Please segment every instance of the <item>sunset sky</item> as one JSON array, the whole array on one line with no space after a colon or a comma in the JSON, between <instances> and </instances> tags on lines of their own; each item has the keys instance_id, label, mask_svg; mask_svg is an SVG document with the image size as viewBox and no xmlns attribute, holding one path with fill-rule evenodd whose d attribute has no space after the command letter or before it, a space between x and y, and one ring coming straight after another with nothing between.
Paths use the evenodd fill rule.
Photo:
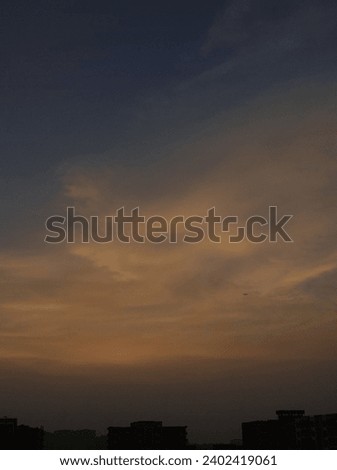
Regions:
<instances>
[{"instance_id":1,"label":"sunset sky","mask_svg":"<svg viewBox=\"0 0 337 470\"><path fill-rule=\"evenodd\" d=\"M277 408L305 408L309 414L337 412L337 269L336 222L337 180L336 139L337 5L335 1L252 0L144 2L95 0L1 1L1 105L0 109L1 201L0 415L14 416L27 425L44 425L47 429L92 428L104 433L110 425L125 425L134 420L162 420L167 424L188 425L190 441L223 441L240 436L240 422L273 417ZM241 221L254 214L267 216L270 205L276 205L281 213L294 215L288 226L294 243L230 244L225 237L221 243L163 244L45 244L45 219L54 214L65 215L67 205L84 215L112 216L121 205L129 211L138 205L144 215L203 215L213 206L220 216L237 215Z\"/></svg>"}]
</instances>

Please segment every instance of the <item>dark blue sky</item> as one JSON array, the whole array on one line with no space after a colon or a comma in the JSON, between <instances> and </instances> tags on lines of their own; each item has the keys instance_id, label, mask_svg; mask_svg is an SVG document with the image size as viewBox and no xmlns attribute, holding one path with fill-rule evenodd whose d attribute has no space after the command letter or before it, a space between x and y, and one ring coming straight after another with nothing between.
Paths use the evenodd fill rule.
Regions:
<instances>
[{"instance_id":1,"label":"dark blue sky","mask_svg":"<svg viewBox=\"0 0 337 470\"><path fill-rule=\"evenodd\" d=\"M126 147L132 143L139 148L135 159L148 152L151 139L167 144L173 132L178 134L197 121L204 119L276 83L304 76L326 73L335 68L336 29L331 28L331 18L336 9L334 2L272 1L258 0L248 7L249 2L236 2L237 13L227 20L222 18L232 3L220 1L198 2L121 2L105 1L3 1L1 7L1 145L2 175L29 177L56 167L61 161L85 154L99 154L110 148L118 148L115 158L122 158ZM217 72L216 67L231 67L226 73Z\"/></svg>"},{"instance_id":2,"label":"dark blue sky","mask_svg":"<svg viewBox=\"0 0 337 470\"><path fill-rule=\"evenodd\" d=\"M106 164L144 166L156 161L168 159L171 151L212 124L213 119L274 87L295 80L311 79L331 80L336 70L336 34L335 20L337 8L335 2L258 0L192 2L68 1L5 1L1 2L0 50L1 54L0 101L0 153L2 217L7 217L14 226L7 233L16 232L19 226L44 212L43 206L57 194L60 174L65 165L82 164L102 161Z\"/></svg>"},{"instance_id":3,"label":"dark blue sky","mask_svg":"<svg viewBox=\"0 0 337 470\"><path fill-rule=\"evenodd\" d=\"M1 114L2 120L1 153L4 158L4 170L27 175L45 169L68 156L80 153L100 152L115 142L120 142L127 138L137 125L133 111L142 105L138 102L147 95L169 86L176 79L190 76L192 71L198 68L194 57L220 2L211 2L203 7L192 3L167 5L155 3L97 1L93 2L44 1L40 2L3 2L2 7L1 50L2 62L1 91Z\"/></svg>"}]
</instances>

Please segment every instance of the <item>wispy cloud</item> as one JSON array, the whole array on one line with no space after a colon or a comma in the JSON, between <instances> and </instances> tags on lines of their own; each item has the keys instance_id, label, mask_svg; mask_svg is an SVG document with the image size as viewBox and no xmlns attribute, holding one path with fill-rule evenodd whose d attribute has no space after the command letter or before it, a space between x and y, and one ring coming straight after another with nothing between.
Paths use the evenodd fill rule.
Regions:
<instances>
[{"instance_id":1,"label":"wispy cloud","mask_svg":"<svg viewBox=\"0 0 337 470\"><path fill-rule=\"evenodd\" d=\"M56 358L64 362L136 363L161 358L186 357L220 357L225 358L262 357L267 353L277 358L289 356L290 341L302 357L312 357L311 334L317 332L314 354L323 357L326 353L319 327L333 321L336 309L333 284L337 267L335 244L334 203L337 166L332 154L335 119L327 100L329 85L313 86L294 84L292 89L275 91L237 110L221 124L222 116L213 129L182 148L154 168L150 165L139 172L130 168L96 165L77 165L68 170L62 181L59 209L63 212L67 204L75 205L77 212L86 215L112 215L117 208L139 206L145 215L160 214L166 216L204 214L207 208L215 206L220 215L238 215L241 219L257 213L268 215L268 205L278 204L281 212L294 214L290 229L295 243L257 246L245 242L238 245L202 243L198 245L123 245L116 242L104 246L95 244L50 246L34 254L2 255L2 277L8 283L2 304L3 338L10 336L11 340L3 342L3 354ZM307 333L300 339L287 337L290 324L294 331ZM330 278L323 297L321 280Z\"/></svg>"}]
</instances>

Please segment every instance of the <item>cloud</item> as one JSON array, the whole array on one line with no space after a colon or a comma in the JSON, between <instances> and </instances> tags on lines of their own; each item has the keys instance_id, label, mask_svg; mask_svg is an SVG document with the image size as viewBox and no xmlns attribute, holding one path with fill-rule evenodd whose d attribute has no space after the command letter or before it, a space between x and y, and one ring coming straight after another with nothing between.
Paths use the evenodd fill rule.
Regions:
<instances>
[{"instance_id":1,"label":"cloud","mask_svg":"<svg viewBox=\"0 0 337 470\"><path fill-rule=\"evenodd\" d=\"M295 242L290 245L280 243L256 245L245 242L238 245L229 244L225 238L220 245L205 241L197 245L168 245L79 244L44 247L33 253L2 254L1 275L7 286L2 298L3 339L2 352L5 357L42 357L70 363L133 364L174 357L237 358L290 357L294 352L304 358L327 356L326 326L333 323L336 309L333 282L337 266L334 215L336 161L333 155L333 133L335 118L327 98L331 96L329 85L313 86L295 82L292 88L275 90L236 110L224 120L221 116L214 126L167 157L163 162L142 167L142 171L126 168L93 164L77 165L67 170L62 181L62 194L59 198L59 213L64 213L66 205L75 205L77 213L100 216L113 215L117 208L138 206L145 215L160 214L165 216L203 214L213 205L221 216L238 215L241 221L254 214L268 215L268 205L278 205L280 212L295 215L288 228ZM330 281L323 289L322 282L329 277Z\"/></svg>"},{"instance_id":2,"label":"cloud","mask_svg":"<svg viewBox=\"0 0 337 470\"><path fill-rule=\"evenodd\" d=\"M249 32L246 28L246 23L245 19L250 16L254 4L249 0L239 0L237 1L232 1L227 4L223 10L223 12L219 14L210 28L207 35L207 38L201 49L203 53L208 53L213 49L222 46L226 46L239 45L246 41L250 36Z\"/></svg>"},{"instance_id":3,"label":"cloud","mask_svg":"<svg viewBox=\"0 0 337 470\"><path fill-rule=\"evenodd\" d=\"M334 16L336 8L332 1L327 3L324 9L315 1L293 3L289 2L283 2L281 11L277 1L263 0L258 1L248 0L233 0L226 3L223 9L216 17L209 29L205 40L201 48L202 54L206 55L218 49L224 49L229 56L249 51L256 55L259 50L270 51L282 50L286 52L305 46L321 43L333 32L335 24Z\"/></svg>"}]
</instances>

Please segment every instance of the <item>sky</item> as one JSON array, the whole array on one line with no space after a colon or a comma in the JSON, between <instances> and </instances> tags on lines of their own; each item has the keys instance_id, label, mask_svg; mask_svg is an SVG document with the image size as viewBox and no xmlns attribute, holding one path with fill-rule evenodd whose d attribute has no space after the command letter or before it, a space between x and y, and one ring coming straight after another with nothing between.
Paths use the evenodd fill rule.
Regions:
<instances>
[{"instance_id":1,"label":"sky","mask_svg":"<svg viewBox=\"0 0 337 470\"><path fill-rule=\"evenodd\" d=\"M1 1L0 211L2 220L0 255L0 339L1 413L33 426L42 424L49 430L64 428L92 428L104 433L107 427L139 420L163 420L166 424L187 425L191 442L220 442L239 437L241 421L272 418L278 408L305 408L310 415L337 412L335 394L337 383L336 281L337 277L336 224L336 85L337 7L334 1L245 0L164 2L32 0ZM294 243L212 243L207 241L197 244L121 244L45 244L45 218L55 214L65 215L67 205L84 215L112 215L122 205L128 210L138 206L144 215L204 215L211 206L222 216L237 215L241 221L254 214L267 216L269 206L276 205L281 213L294 215L288 227Z\"/></svg>"}]
</instances>

